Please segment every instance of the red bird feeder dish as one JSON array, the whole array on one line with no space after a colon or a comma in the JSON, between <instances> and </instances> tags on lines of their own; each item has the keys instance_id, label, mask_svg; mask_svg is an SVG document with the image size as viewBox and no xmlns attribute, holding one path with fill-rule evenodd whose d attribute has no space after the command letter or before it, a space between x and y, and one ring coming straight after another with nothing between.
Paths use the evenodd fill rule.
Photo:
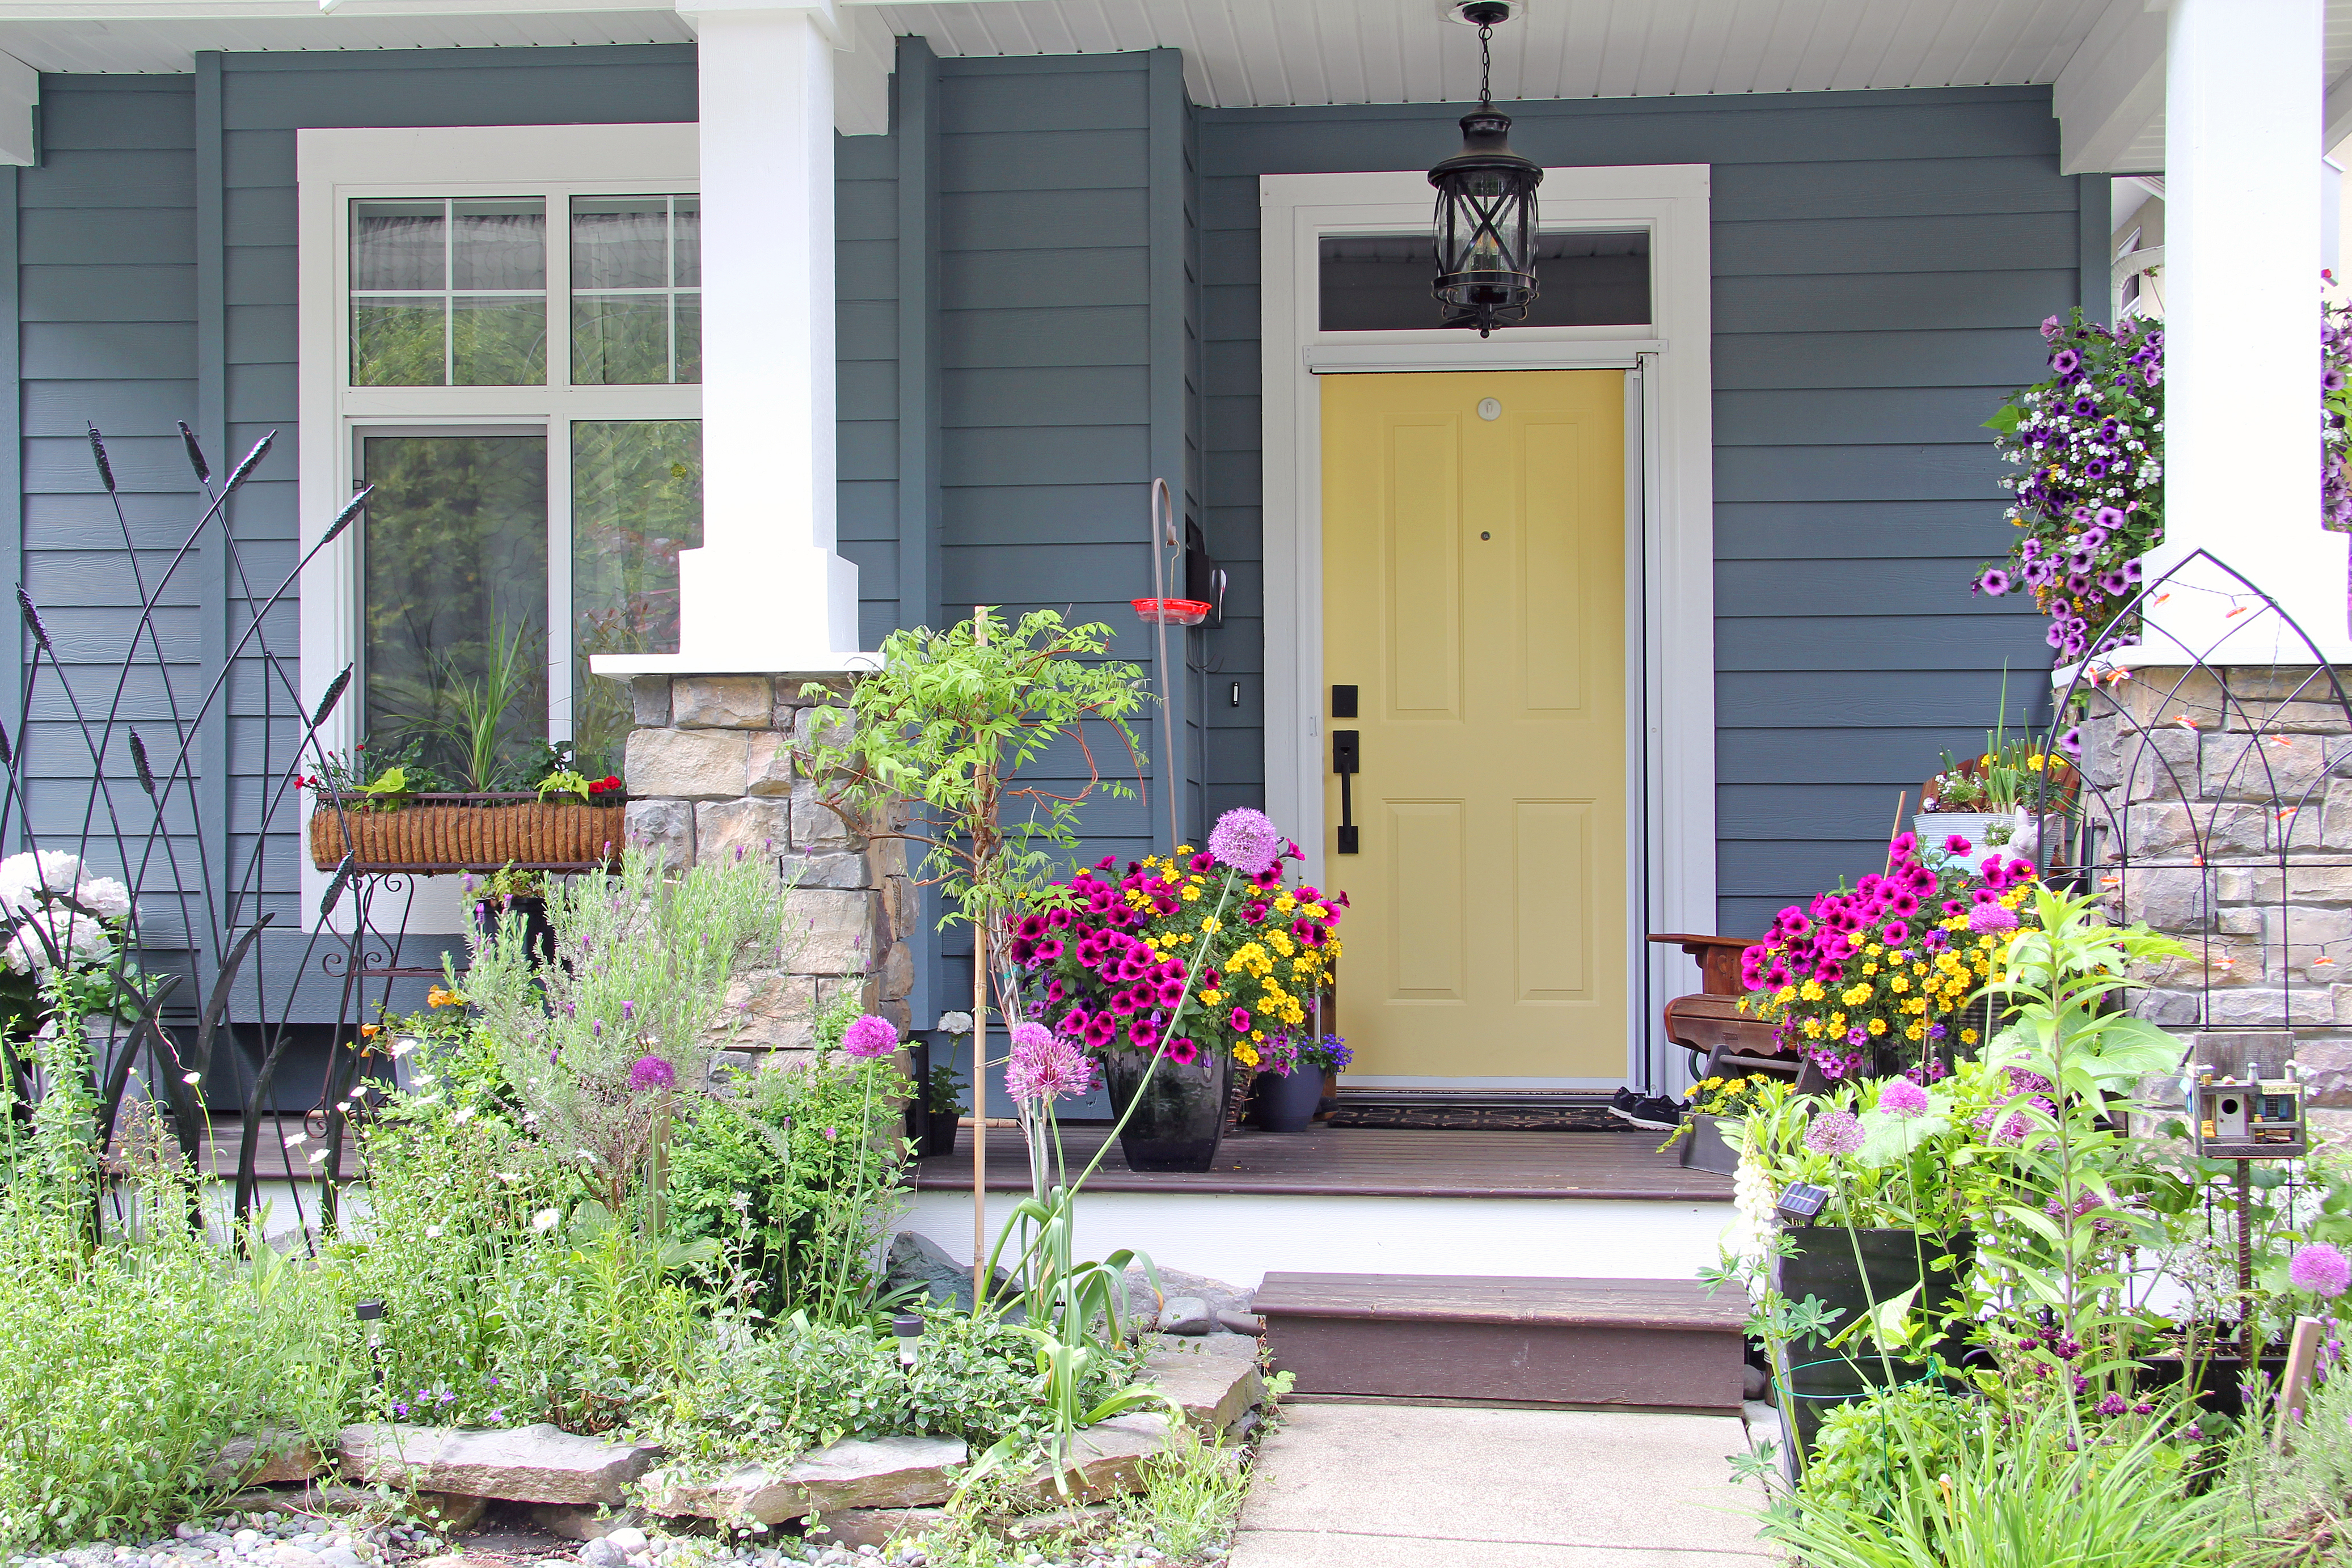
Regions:
<instances>
[{"instance_id":1,"label":"red bird feeder dish","mask_svg":"<svg viewBox=\"0 0 2352 1568\"><path fill-rule=\"evenodd\" d=\"M1187 626L1199 625L1209 614L1213 607L1206 601L1186 599L1164 598L1141 598L1131 601L1132 608L1145 624L1174 624Z\"/></svg>"}]
</instances>

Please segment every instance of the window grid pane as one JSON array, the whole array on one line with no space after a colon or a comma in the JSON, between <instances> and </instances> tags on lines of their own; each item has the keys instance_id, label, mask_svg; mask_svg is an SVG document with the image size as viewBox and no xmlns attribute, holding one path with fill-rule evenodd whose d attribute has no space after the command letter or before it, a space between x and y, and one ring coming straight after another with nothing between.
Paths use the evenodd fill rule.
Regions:
<instances>
[{"instance_id":1,"label":"window grid pane","mask_svg":"<svg viewBox=\"0 0 2352 1568\"><path fill-rule=\"evenodd\" d=\"M694 195L651 197L575 197L571 204L572 380L578 385L691 383L699 382L699 280L698 199Z\"/></svg>"},{"instance_id":2,"label":"window grid pane","mask_svg":"<svg viewBox=\"0 0 2352 1568\"><path fill-rule=\"evenodd\" d=\"M572 426L572 562L574 676L572 733L577 758L591 776L616 770L632 716L625 685L592 676L588 661L595 653L676 653L679 633L678 551L699 547L702 539L702 473L699 421L692 420L575 421Z\"/></svg>"},{"instance_id":3,"label":"window grid pane","mask_svg":"<svg viewBox=\"0 0 2352 1568\"><path fill-rule=\"evenodd\" d=\"M545 201L537 197L491 200L354 201L351 210L351 382L358 386L531 385L545 383L547 315Z\"/></svg>"}]
</instances>

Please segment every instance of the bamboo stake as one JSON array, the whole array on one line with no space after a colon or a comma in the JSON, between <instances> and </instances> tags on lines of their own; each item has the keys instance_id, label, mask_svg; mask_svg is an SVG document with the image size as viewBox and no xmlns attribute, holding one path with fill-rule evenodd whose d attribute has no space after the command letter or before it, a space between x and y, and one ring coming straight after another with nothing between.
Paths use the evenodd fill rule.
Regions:
<instances>
[{"instance_id":1,"label":"bamboo stake","mask_svg":"<svg viewBox=\"0 0 2352 1568\"><path fill-rule=\"evenodd\" d=\"M983 1283L987 1268L986 1186L988 1115L986 1104L986 1034L989 960L986 911L974 924L973 1041L972 1091L973 1105L973 1218L972 1279L975 1308L983 1298ZM985 606L974 606L973 616L976 646L986 645Z\"/></svg>"},{"instance_id":2,"label":"bamboo stake","mask_svg":"<svg viewBox=\"0 0 2352 1568\"><path fill-rule=\"evenodd\" d=\"M2303 1417L2323 1335L2323 1324L2314 1317L2299 1316L2294 1321L2284 1375L2279 1396L2279 1416L2273 1447L2282 1453L2292 1448L2294 1431Z\"/></svg>"},{"instance_id":3,"label":"bamboo stake","mask_svg":"<svg viewBox=\"0 0 2352 1568\"><path fill-rule=\"evenodd\" d=\"M1908 798L1907 789L1898 793L1898 803L1890 837L1883 874L1891 874L1893 855L1892 844L1894 841L1901 835L1903 820Z\"/></svg>"}]
</instances>

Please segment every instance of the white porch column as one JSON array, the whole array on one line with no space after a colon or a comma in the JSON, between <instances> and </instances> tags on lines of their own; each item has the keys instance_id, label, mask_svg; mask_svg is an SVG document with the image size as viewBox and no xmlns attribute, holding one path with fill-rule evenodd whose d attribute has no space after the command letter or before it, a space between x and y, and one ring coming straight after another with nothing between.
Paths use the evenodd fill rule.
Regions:
<instances>
[{"instance_id":1,"label":"white porch column","mask_svg":"<svg viewBox=\"0 0 2352 1568\"><path fill-rule=\"evenodd\" d=\"M2347 536L2319 527L2318 343L2321 192L2315 167L2322 152L2322 0L2170 0L2167 64L2166 544L2150 557L2151 577L2201 547L2269 593L2332 661L2352 657L2347 622ZM2307 660L2271 618L2234 610L2226 578L2206 569L2150 610L2147 653L2154 663L2195 653L2231 664Z\"/></svg>"},{"instance_id":2,"label":"white porch column","mask_svg":"<svg viewBox=\"0 0 2352 1568\"><path fill-rule=\"evenodd\" d=\"M769 0L679 0L698 36L703 342L704 546L680 555L682 637L677 654L597 657L598 674L808 671L842 667L858 645L856 567L835 554L835 18L832 0L782 5Z\"/></svg>"}]
</instances>

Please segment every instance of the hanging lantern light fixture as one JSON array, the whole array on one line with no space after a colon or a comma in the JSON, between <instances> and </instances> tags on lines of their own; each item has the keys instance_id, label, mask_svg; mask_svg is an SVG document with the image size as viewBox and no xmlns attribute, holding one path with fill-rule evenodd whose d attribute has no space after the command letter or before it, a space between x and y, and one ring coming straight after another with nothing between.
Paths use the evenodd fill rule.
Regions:
<instances>
[{"instance_id":1,"label":"hanging lantern light fixture","mask_svg":"<svg viewBox=\"0 0 2352 1568\"><path fill-rule=\"evenodd\" d=\"M1538 292L1533 250L1538 237L1536 192L1544 175L1541 167L1511 150L1507 137L1512 120L1494 108L1490 89L1492 28L1514 14L1508 0L1468 0L1454 8L1459 20L1477 27L1481 52L1480 98L1477 107L1461 119L1464 149L1430 170L1429 180L1436 189L1434 296L1445 310L1445 327L1475 327L1483 339L1496 327L1522 323Z\"/></svg>"}]
</instances>

